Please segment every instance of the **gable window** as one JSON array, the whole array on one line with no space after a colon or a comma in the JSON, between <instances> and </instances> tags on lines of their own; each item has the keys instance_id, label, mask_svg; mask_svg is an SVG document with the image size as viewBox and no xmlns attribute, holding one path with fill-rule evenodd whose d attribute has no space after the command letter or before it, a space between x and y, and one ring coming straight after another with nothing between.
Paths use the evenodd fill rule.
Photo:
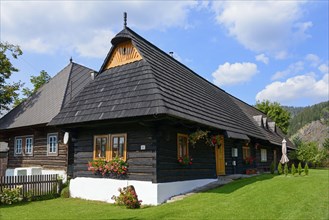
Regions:
<instances>
[{"instance_id":1,"label":"gable window","mask_svg":"<svg viewBox=\"0 0 329 220\"><path fill-rule=\"evenodd\" d=\"M94 136L94 159L104 159L106 158L106 154L108 146L108 136L106 135L97 135L99 136Z\"/></svg>"},{"instance_id":2,"label":"gable window","mask_svg":"<svg viewBox=\"0 0 329 220\"><path fill-rule=\"evenodd\" d=\"M267 150L265 149L261 149L261 162L267 162Z\"/></svg>"},{"instance_id":3,"label":"gable window","mask_svg":"<svg viewBox=\"0 0 329 220\"><path fill-rule=\"evenodd\" d=\"M181 157L187 156L189 155L188 140L188 135L184 134L177 134L177 154L178 158Z\"/></svg>"},{"instance_id":4,"label":"gable window","mask_svg":"<svg viewBox=\"0 0 329 220\"><path fill-rule=\"evenodd\" d=\"M123 158L123 160L126 160L126 134L113 134L115 135L111 135L111 144L110 159L112 159L116 157Z\"/></svg>"},{"instance_id":5,"label":"gable window","mask_svg":"<svg viewBox=\"0 0 329 220\"><path fill-rule=\"evenodd\" d=\"M47 136L47 152L48 156L57 156L58 154L58 134L56 133L49 133Z\"/></svg>"},{"instance_id":6,"label":"gable window","mask_svg":"<svg viewBox=\"0 0 329 220\"><path fill-rule=\"evenodd\" d=\"M20 137L16 137L15 140L15 148L14 146L15 150L15 155L21 155L22 153L22 138Z\"/></svg>"},{"instance_id":7,"label":"gable window","mask_svg":"<svg viewBox=\"0 0 329 220\"><path fill-rule=\"evenodd\" d=\"M110 134L108 135L98 135L94 136L94 152L93 159L96 159L111 160L117 157L121 158L126 161L127 141L127 134Z\"/></svg>"},{"instance_id":8,"label":"gable window","mask_svg":"<svg viewBox=\"0 0 329 220\"><path fill-rule=\"evenodd\" d=\"M31 137L26 137L25 142L25 154L30 155L33 153L33 138Z\"/></svg>"},{"instance_id":9,"label":"gable window","mask_svg":"<svg viewBox=\"0 0 329 220\"><path fill-rule=\"evenodd\" d=\"M248 158L250 158L250 147L248 146L243 146L242 151L243 149L243 158L244 160Z\"/></svg>"}]
</instances>

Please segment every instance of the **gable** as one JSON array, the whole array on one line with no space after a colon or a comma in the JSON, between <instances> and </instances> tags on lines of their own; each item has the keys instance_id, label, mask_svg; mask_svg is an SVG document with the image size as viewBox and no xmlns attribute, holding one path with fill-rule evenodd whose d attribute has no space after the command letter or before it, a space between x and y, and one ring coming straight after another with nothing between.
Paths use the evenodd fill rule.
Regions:
<instances>
[{"instance_id":1,"label":"gable","mask_svg":"<svg viewBox=\"0 0 329 220\"><path fill-rule=\"evenodd\" d=\"M131 41L131 40L117 44L111 56L105 66L105 69L109 69L110 68L127 64L133 62L138 61L142 59L142 57L138 51L134 46Z\"/></svg>"}]
</instances>

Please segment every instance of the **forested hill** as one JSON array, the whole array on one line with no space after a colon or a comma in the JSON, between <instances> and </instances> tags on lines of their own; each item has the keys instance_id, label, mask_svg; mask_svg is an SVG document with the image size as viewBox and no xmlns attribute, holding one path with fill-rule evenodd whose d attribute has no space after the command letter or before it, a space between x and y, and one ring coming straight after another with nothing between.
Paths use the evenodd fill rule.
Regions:
<instances>
[{"instance_id":1,"label":"forested hill","mask_svg":"<svg viewBox=\"0 0 329 220\"><path fill-rule=\"evenodd\" d=\"M284 108L290 112L291 112L292 120L291 118L290 123L288 131L288 135L290 136L294 135L297 131L306 125L314 121L321 121L322 124L329 124L329 107L328 102L323 102L312 106L304 107L282 107Z\"/></svg>"}]
</instances>

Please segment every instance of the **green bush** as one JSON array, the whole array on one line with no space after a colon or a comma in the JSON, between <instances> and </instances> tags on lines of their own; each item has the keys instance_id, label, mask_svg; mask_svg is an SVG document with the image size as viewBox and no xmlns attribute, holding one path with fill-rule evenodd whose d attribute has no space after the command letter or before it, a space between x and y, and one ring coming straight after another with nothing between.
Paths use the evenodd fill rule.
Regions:
<instances>
[{"instance_id":1,"label":"green bush","mask_svg":"<svg viewBox=\"0 0 329 220\"><path fill-rule=\"evenodd\" d=\"M125 208L133 209L140 208L141 202L143 201L139 200L136 192L134 188L135 187L131 185L129 186L122 188L124 189L119 188L119 192L120 192L119 196L115 196L113 195L111 199L114 200L115 200L115 204L121 205L125 205L127 207Z\"/></svg>"},{"instance_id":2,"label":"green bush","mask_svg":"<svg viewBox=\"0 0 329 220\"><path fill-rule=\"evenodd\" d=\"M305 175L308 175L309 173L309 168L307 163L306 162L304 169Z\"/></svg>"},{"instance_id":3,"label":"green bush","mask_svg":"<svg viewBox=\"0 0 329 220\"><path fill-rule=\"evenodd\" d=\"M287 176L289 172L287 163L285 163L284 168L284 172L285 176Z\"/></svg>"},{"instance_id":4,"label":"green bush","mask_svg":"<svg viewBox=\"0 0 329 220\"><path fill-rule=\"evenodd\" d=\"M271 174L274 174L275 170L275 164L273 160L270 167L270 170Z\"/></svg>"},{"instance_id":5,"label":"green bush","mask_svg":"<svg viewBox=\"0 0 329 220\"><path fill-rule=\"evenodd\" d=\"M297 170L299 175L303 174L302 173L302 167L301 162L299 162Z\"/></svg>"},{"instance_id":6,"label":"green bush","mask_svg":"<svg viewBox=\"0 0 329 220\"><path fill-rule=\"evenodd\" d=\"M279 161L278 168L278 173L280 176L283 172L282 167L282 165Z\"/></svg>"},{"instance_id":7,"label":"green bush","mask_svg":"<svg viewBox=\"0 0 329 220\"><path fill-rule=\"evenodd\" d=\"M61 198L69 198L70 196L69 186L67 186L63 188L60 195Z\"/></svg>"},{"instance_id":8,"label":"green bush","mask_svg":"<svg viewBox=\"0 0 329 220\"><path fill-rule=\"evenodd\" d=\"M292 164L291 169L291 174L294 176L296 173L297 172L294 164Z\"/></svg>"},{"instance_id":9,"label":"green bush","mask_svg":"<svg viewBox=\"0 0 329 220\"><path fill-rule=\"evenodd\" d=\"M4 188L1 194L0 195L0 203L10 205L14 203L15 203L19 202L23 200L23 198L21 194L21 186L18 186L18 187L10 189L11 188Z\"/></svg>"}]
</instances>

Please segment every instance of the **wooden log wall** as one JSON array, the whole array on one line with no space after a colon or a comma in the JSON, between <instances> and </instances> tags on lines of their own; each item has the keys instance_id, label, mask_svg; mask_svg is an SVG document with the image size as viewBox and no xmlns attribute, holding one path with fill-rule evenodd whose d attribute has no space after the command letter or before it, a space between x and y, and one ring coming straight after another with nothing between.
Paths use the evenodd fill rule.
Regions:
<instances>
[{"instance_id":1,"label":"wooden log wall","mask_svg":"<svg viewBox=\"0 0 329 220\"><path fill-rule=\"evenodd\" d=\"M74 154L73 177L97 177L90 171L88 171L88 162L93 160L93 141L94 135L110 134L127 133L127 161L129 165L127 179L149 181L156 182L156 141L154 138L154 129L152 125L141 125L137 122L135 123L119 125L114 126L109 124L108 126L100 125L94 128L80 128L77 132L76 130L77 135L74 142ZM145 145L146 149L141 151L141 145Z\"/></svg>"},{"instance_id":2,"label":"wooden log wall","mask_svg":"<svg viewBox=\"0 0 329 220\"><path fill-rule=\"evenodd\" d=\"M10 132L9 137L9 141L8 145L9 149L8 160L8 168L27 167L32 167L34 166L41 167L44 169L67 170L68 160L67 161L68 153L68 146L63 143L63 132L54 128L44 127L43 128L27 129L23 129L12 132ZM27 135L33 135L33 155L14 155L14 147L15 137L21 136L25 136ZM47 156L47 133L58 133L58 156Z\"/></svg>"},{"instance_id":3,"label":"wooden log wall","mask_svg":"<svg viewBox=\"0 0 329 220\"><path fill-rule=\"evenodd\" d=\"M193 164L188 166L183 166L178 163L177 158L177 133L189 134L189 130L183 127L164 125L158 127L156 136L157 138L157 182L166 182L199 179L212 178L216 178L216 171L215 152L213 147L208 146L201 142L197 143L196 146L189 146L189 153L193 160Z\"/></svg>"}]
</instances>

